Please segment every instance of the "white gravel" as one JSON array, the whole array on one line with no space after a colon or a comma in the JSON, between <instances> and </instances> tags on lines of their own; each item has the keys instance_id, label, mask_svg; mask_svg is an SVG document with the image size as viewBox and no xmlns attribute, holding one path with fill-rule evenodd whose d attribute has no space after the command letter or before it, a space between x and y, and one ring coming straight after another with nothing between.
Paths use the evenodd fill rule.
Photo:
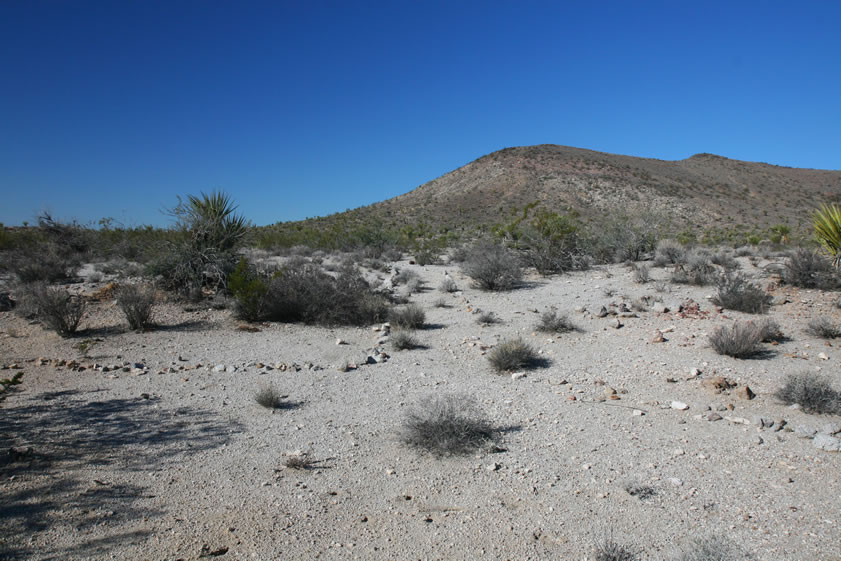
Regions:
<instances>
[{"instance_id":1,"label":"white gravel","mask_svg":"<svg viewBox=\"0 0 841 561\"><path fill-rule=\"evenodd\" d=\"M778 403L772 395L786 374L819 369L839 382L839 348L802 332L808 319L825 314L839 323L838 294L772 286L775 298L791 300L770 310L790 339L772 348L773 357L743 361L715 354L705 338L713 327L751 316L717 309L706 299L715 289L671 285L671 293L655 293L654 284L634 284L628 268L615 266L550 278L529 277L525 287L506 293L481 293L452 266L418 266L400 263L418 272L428 288L411 298L426 309L428 327L415 334L424 348L397 352L384 345L390 358L383 364L361 364L379 336L371 327L330 329L297 325L260 325L258 332L243 331L227 310L186 311L174 302L159 307L159 329L145 333L128 332L112 300L93 305L78 337L66 340L8 312L0 313L0 363L26 372L21 387L0 408L0 445L23 452L0 463L0 514L4 521L0 557L14 559L63 559L190 560L213 554L220 559L535 559L593 559L593 544L607 535L645 550L645 559L664 559L695 536L722 536L761 560L813 560L839 557L841 453L821 450L789 428L822 426L839 419L809 415ZM503 452L442 460L404 448L398 437L405 410L424 396L437 393L471 394L504 431ZM496 343L519 334L552 362L519 378L493 373L484 354ZM644 295L659 296L672 311L621 318L622 328L612 328L613 317L595 318L599 307ZM557 335L534 332L539 313L552 306L569 315L582 331ZM722 375L757 393L753 400L709 392L700 381ZM255 391L272 384L294 407L270 412L253 401ZM76 359L84 366L130 364L129 372L55 367L55 359ZM284 469L285 458L298 452L319 461L311 471ZM688 297L709 315L682 317L675 310ZM463 291L446 295L435 290L447 270ZM481 327L476 321L476 310L492 311L502 322ZM787 429L759 428L758 417L787 420ZM743 268L764 286L773 282L743 260ZM75 344L89 338L100 338L83 358ZM632 496L625 488L650 487L651 497ZM336 370L344 361L361 365L348 373ZM291 365L284 370L257 368L256 364ZM666 342L651 343L658 329L665 331ZM668 277L665 269L651 269L655 280ZM723 419L708 422L709 406ZM608 385L619 399L606 399ZM441 297L450 307L432 306Z\"/></svg>"}]
</instances>

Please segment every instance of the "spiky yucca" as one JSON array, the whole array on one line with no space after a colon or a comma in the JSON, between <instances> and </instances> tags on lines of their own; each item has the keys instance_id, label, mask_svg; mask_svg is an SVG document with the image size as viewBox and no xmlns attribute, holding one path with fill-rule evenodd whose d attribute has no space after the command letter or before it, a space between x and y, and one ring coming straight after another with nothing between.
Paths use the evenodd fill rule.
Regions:
<instances>
[{"instance_id":1,"label":"spiky yucca","mask_svg":"<svg viewBox=\"0 0 841 561\"><path fill-rule=\"evenodd\" d=\"M837 269L841 264L841 208L834 204L829 205L823 204L821 209L815 212L812 218L813 224L818 241L827 253L831 255L833 260L833 264Z\"/></svg>"}]
</instances>

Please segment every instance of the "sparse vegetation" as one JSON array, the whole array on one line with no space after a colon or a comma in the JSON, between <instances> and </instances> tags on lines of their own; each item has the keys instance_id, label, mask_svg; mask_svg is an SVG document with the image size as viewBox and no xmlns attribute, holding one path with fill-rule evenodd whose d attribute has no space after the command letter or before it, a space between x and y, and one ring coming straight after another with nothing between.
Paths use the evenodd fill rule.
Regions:
<instances>
[{"instance_id":1,"label":"sparse vegetation","mask_svg":"<svg viewBox=\"0 0 841 561\"><path fill-rule=\"evenodd\" d=\"M388 321L395 327L406 329L418 329L424 326L426 315L422 307L416 304L410 304L406 306L391 309L388 315Z\"/></svg>"},{"instance_id":2,"label":"sparse vegetation","mask_svg":"<svg viewBox=\"0 0 841 561\"><path fill-rule=\"evenodd\" d=\"M721 276L717 285L717 294L712 298L712 302L724 308L754 314L766 313L772 303L772 296L757 286L749 282L740 273L730 273Z\"/></svg>"},{"instance_id":3,"label":"sparse vegetation","mask_svg":"<svg viewBox=\"0 0 841 561\"><path fill-rule=\"evenodd\" d=\"M671 277L672 281L676 283L700 286L711 284L716 281L717 273L715 267L711 262L707 253L696 249L687 254L685 263L676 265Z\"/></svg>"},{"instance_id":4,"label":"sparse vegetation","mask_svg":"<svg viewBox=\"0 0 841 561\"><path fill-rule=\"evenodd\" d=\"M36 317L47 327L54 330L63 337L67 337L75 333L81 320L84 315L86 304L83 298L76 296L71 296L65 289L49 287L44 282L36 282L24 287L23 297L26 302L22 308L32 310Z\"/></svg>"},{"instance_id":5,"label":"sparse vegetation","mask_svg":"<svg viewBox=\"0 0 841 561\"><path fill-rule=\"evenodd\" d=\"M709 341L713 349L719 354L730 356L736 358L748 358L758 354L761 350L762 331L755 323L738 321L728 326L718 326L709 336Z\"/></svg>"},{"instance_id":6,"label":"sparse vegetation","mask_svg":"<svg viewBox=\"0 0 841 561\"><path fill-rule=\"evenodd\" d=\"M651 281L650 272L650 267L644 263L633 265L633 278L634 282L638 283L643 284L647 283Z\"/></svg>"},{"instance_id":7,"label":"sparse vegetation","mask_svg":"<svg viewBox=\"0 0 841 561\"><path fill-rule=\"evenodd\" d=\"M675 558L675 561L737 561L746 559L744 552L726 539L726 538L719 536L702 537L695 538L688 543Z\"/></svg>"},{"instance_id":8,"label":"sparse vegetation","mask_svg":"<svg viewBox=\"0 0 841 561\"><path fill-rule=\"evenodd\" d=\"M125 284L120 286L116 291L116 303L125 316L132 330L144 331L150 328L154 325L153 317L154 307L156 300L156 296L154 288L149 285L139 285Z\"/></svg>"},{"instance_id":9,"label":"sparse vegetation","mask_svg":"<svg viewBox=\"0 0 841 561\"><path fill-rule=\"evenodd\" d=\"M599 541L596 545L595 550L595 561L640 561L640 551L636 548L621 544L615 541L612 537L608 537Z\"/></svg>"},{"instance_id":10,"label":"sparse vegetation","mask_svg":"<svg viewBox=\"0 0 841 561\"><path fill-rule=\"evenodd\" d=\"M438 287L438 290L445 293L452 293L458 291L458 287L455 281L449 276L445 276L442 280Z\"/></svg>"},{"instance_id":11,"label":"sparse vegetation","mask_svg":"<svg viewBox=\"0 0 841 561\"><path fill-rule=\"evenodd\" d=\"M824 339L833 339L841 337L841 326L838 324L833 322L828 318L824 316L819 316L808 321L806 329L806 333L810 335Z\"/></svg>"},{"instance_id":12,"label":"sparse vegetation","mask_svg":"<svg viewBox=\"0 0 841 561\"><path fill-rule=\"evenodd\" d=\"M832 260L834 266L837 270L841 264L841 208L834 204L822 205L820 209L813 214L812 220L816 236L822 247Z\"/></svg>"},{"instance_id":13,"label":"sparse vegetation","mask_svg":"<svg viewBox=\"0 0 841 561\"><path fill-rule=\"evenodd\" d=\"M497 323L500 321L495 314L491 311L479 311L478 316L477 314L476 322L481 325L489 325Z\"/></svg>"},{"instance_id":14,"label":"sparse vegetation","mask_svg":"<svg viewBox=\"0 0 841 561\"><path fill-rule=\"evenodd\" d=\"M760 338L761 342L766 342L770 343L775 342L780 342L784 340L785 336L779 324L774 319L766 318L757 322L760 332Z\"/></svg>"},{"instance_id":15,"label":"sparse vegetation","mask_svg":"<svg viewBox=\"0 0 841 561\"><path fill-rule=\"evenodd\" d=\"M390 336L390 341L393 347L397 350L410 350L419 346L418 341L410 331L402 330L403 329L393 331Z\"/></svg>"},{"instance_id":16,"label":"sparse vegetation","mask_svg":"<svg viewBox=\"0 0 841 561\"><path fill-rule=\"evenodd\" d=\"M841 415L841 393L833 388L828 378L812 372L805 372L798 374L788 375L785 379L784 384L775 394L780 401L787 405L798 404L806 413Z\"/></svg>"},{"instance_id":17,"label":"sparse vegetation","mask_svg":"<svg viewBox=\"0 0 841 561\"><path fill-rule=\"evenodd\" d=\"M656 247L654 261L654 265L660 267L671 265L676 265L685 262L686 256L686 251L683 245L679 242L675 240L666 238L659 241Z\"/></svg>"},{"instance_id":18,"label":"sparse vegetation","mask_svg":"<svg viewBox=\"0 0 841 561\"><path fill-rule=\"evenodd\" d=\"M577 328L566 315L560 314L555 309L550 309L543 312L536 327L537 331L553 333L564 333L578 330Z\"/></svg>"},{"instance_id":19,"label":"sparse vegetation","mask_svg":"<svg viewBox=\"0 0 841 561\"><path fill-rule=\"evenodd\" d=\"M529 368L535 366L539 361L539 356L534 348L519 338L504 341L495 346L488 355L488 359L493 369L499 372L509 372L524 368Z\"/></svg>"},{"instance_id":20,"label":"sparse vegetation","mask_svg":"<svg viewBox=\"0 0 841 561\"><path fill-rule=\"evenodd\" d=\"M259 405L268 409L280 409L286 407L285 398L288 396L282 395L272 384L261 388L255 393L254 398Z\"/></svg>"},{"instance_id":21,"label":"sparse vegetation","mask_svg":"<svg viewBox=\"0 0 841 561\"><path fill-rule=\"evenodd\" d=\"M833 289L841 286L841 279L838 275L838 271L833 268L829 259L809 249L799 248L788 254L783 271L783 280L787 284L804 288Z\"/></svg>"},{"instance_id":22,"label":"sparse vegetation","mask_svg":"<svg viewBox=\"0 0 841 561\"><path fill-rule=\"evenodd\" d=\"M290 455L285 461L284 464L286 468L299 471L307 471L313 469L318 462L310 458L308 454Z\"/></svg>"},{"instance_id":23,"label":"sparse vegetation","mask_svg":"<svg viewBox=\"0 0 841 561\"><path fill-rule=\"evenodd\" d=\"M16 387L22 383L23 371L19 371L10 378L6 378L0 379L0 404Z\"/></svg>"},{"instance_id":24,"label":"sparse vegetation","mask_svg":"<svg viewBox=\"0 0 841 561\"><path fill-rule=\"evenodd\" d=\"M492 291L510 290L514 288L520 283L522 276L522 267L517 256L502 246L497 244L483 242L472 247L465 262L461 265L463 272L472 279L479 288Z\"/></svg>"},{"instance_id":25,"label":"sparse vegetation","mask_svg":"<svg viewBox=\"0 0 841 561\"><path fill-rule=\"evenodd\" d=\"M474 398L468 396L447 394L438 396L429 396L407 411L402 432L402 439L405 444L420 451L440 457L471 454L478 450L486 449L498 442L500 433L487 418Z\"/></svg>"}]
</instances>

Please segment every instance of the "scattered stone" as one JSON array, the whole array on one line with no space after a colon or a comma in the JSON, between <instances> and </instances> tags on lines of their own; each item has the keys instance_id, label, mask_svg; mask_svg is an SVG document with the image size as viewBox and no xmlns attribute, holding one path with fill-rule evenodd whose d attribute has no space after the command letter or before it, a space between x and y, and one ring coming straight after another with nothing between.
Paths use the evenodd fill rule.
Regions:
<instances>
[{"instance_id":1,"label":"scattered stone","mask_svg":"<svg viewBox=\"0 0 841 561\"><path fill-rule=\"evenodd\" d=\"M644 416L645 414L645 412L641 410L638 409L634 409L633 411L633 415L636 416Z\"/></svg>"},{"instance_id":2,"label":"scattered stone","mask_svg":"<svg viewBox=\"0 0 841 561\"><path fill-rule=\"evenodd\" d=\"M336 344L337 346L346 345L348 344L345 340L341 338L337 338L336 340Z\"/></svg>"},{"instance_id":3,"label":"scattered stone","mask_svg":"<svg viewBox=\"0 0 841 561\"><path fill-rule=\"evenodd\" d=\"M667 341L667 340L659 330L656 330L654 336L651 341L653 343L663 343Z\"/></svg>"},{"instance_id":4,"label":"scattered stone","mask_svg":"<svg viewBox=\"0 0 841 561\"><path fill-rule=\"evenodd\" d=\"M829 435L833 435L841 433L841 421L831 422L826 424L822 426L820 432Z\"/></svg>"},{"instance_id":5,"label":"scattered stone","mask_svg":"<svg viewBox=\"0 0 841 561\"><path fill-rule=\"evenodd\" d=\"M822 352L818 354L818 358L822 360L829 360L829 357L824 353Z\"/></svg>"},{"instance_id":6,"label":"scattered stone","mask_svg":"<svg viewBox=\"0 0 841 561\"><path fill-rule=\"evenodd\" d=\"M709 378L702 380L701 385L706 389L714 393L719 393L728 390L736 385L735 383L722 376L717 376L715 377Z\"/></svg>"},{"instance_id":7,"label":"scattered stone","mask_svg":"<svg viewBox=\"0 0 841 561\"><path fill-rule=\"evenodd\" d=\"M597 311L596 317L601 318L605 318L608 314L608 312L604 305L602 306L598 313Z\"/></svg>"},{"instance_id":8,"label":"scattered stone","mask_svg":"<svg viewBox=\"0 0 841 561\"><path fill-rule=\"evenodd\" d=\"M740 387L736 390L736 395L741 399L747 400L751 400L755 398L755 393L751 390L749 386L745 385Z\"/></svg>"},{"instance_id":9,"label":"scattered stone","mask_svg":"<svg viewBox=\"0 0 841 561\"><path fill-rule=\"evenodd\" d=\"M705 420L712 422L718 421L723 419L723 417L717 413L715 412L711 412L704 416Z\"/></svg>"},{"instance_id":10,"label":"scattered stone","mask_svg":"<svg viewBox=\"0 0 841 561\"><path fill-rule=\"evenodd\" d=\"M825 434L817 434L813 440L813 445L819 449L830 452L837 452L841 451L841 439Z\"/></svg>"},{"instance_id":11,"label":"scattered stone","mask_svg":"<svg viewBox=\"0 0 841 561\"><path fill-rule=\"evenodd\" d=\"M516 372L511 374L511 379L514 380L518 380L522 378L524 378L528 375L524 372Z\"/></svg>"},{"instance_id":12,"label":"scattered stone","mask_svg":"<svg viewBox=\"0 0 841 561\"><path fill-rule=\"evenodd\" d=\"M623 325L617 317L610 322L610 326L615 329L620 329L624 324Z\"/></svg>"},{"instance_id":13,"label":"scattered stone","mask_svg":"<svg viewBox=\"0 0 841 561\"><path fill-rule=\"evenodd\" d=\"M221 373L222 372L226 372L227 368L226 365L222 364L218 364L213 368L213 372Z\"/></svg>"},{"instance_id":14,"label":"scattered stone","mask_svg":"<svg viewBox=\"0 0 841 561\"><path fill-rule=\"evenodd\" d=\"M659 302L654 304L651 308L652 312L659 313L665 313L669 312L669 308L662 303Z\"/></svg>"},{"instance_id":15,"label":"scattered stone","mask_svg":"<svg viewBox=\"0 0 841 561\"><path fill-rule=\"evenodd\" d=\"M488 471L497 471L502 468L501 464L495 462L488 465L484 468Z\"/></svg>"},{"instance_id":16,"label":"scattered stone","mask_svg":"<svg viewBox=\"0 0 841 561\"><path fill-rule=\"evenodd\" d=\"M683 402L679 401L672 401L670 405L671 408L677 410L685 410L689 409L689 405Z\"/></svg>"},{"instance_id":17,"label":"scattered stone","mask_svg":"<svg viewBox=\"0 0 841 561\"><path fill-rule=\"evenodd\" d=\"M683 485L683 481L678 478L673 477L668 479L670 483L674 486L681 486Z\"/></svg>"},{"instance_id":18,"label":"scattered stone","mask_svg":"<svg viewBox=\"0 0 841 561\"><path fill-rule=\"evenodd\" d=\"M801 426L799 426L794 429L795 436L802 438L813 438L818 432L816 428Z\"/></svg>"}]
</instances>

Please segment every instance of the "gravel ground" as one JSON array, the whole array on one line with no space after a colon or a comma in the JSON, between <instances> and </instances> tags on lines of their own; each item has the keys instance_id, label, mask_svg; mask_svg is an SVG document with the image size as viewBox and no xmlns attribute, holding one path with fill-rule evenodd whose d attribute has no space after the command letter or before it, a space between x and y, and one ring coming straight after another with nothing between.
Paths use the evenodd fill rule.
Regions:
<instances>
[{"instance_id":1,"label":"gravel ground","mask_svg":"<svg viewBox=\"0 0 841 561\"><path fill-rule=\"evenodd\" d=\"M789 337L759 359L739 360L714 353L706 339L714 327L756 317L717 309L708 299L714 288L673 285L658 293L654 284L635 284L630 269L618 265L551 278L529 277L523 288L503 293L480 292L452 266L397 265L418 272L427 288L411 297L427 311L427 326L415 334L423 347L399 352L382 345L389 357L384 363L364 364L382 334L371 327L334 329L269 323L248 331L226 311L164 302L157 311L158 329L143 333L129 332L112 300L93 304L76 338L64 339L8 312L0 313L0 363L24 373L23 384L3 402L0 412L0 446L14 449L0 461L0 505L5 533L0 539L0 557L11 559L398 559L594 559L594 545L609 536L643 550L643 559L668 559L695 537L723 537L757 560L827 560L841 557L841 453L820 450L797 432L841 419L807 414L779 403L773 395L787 374L819 370L839 381L839 347L803 333L807 320L821 314L840 322L836 294L780 287L743 259L743 269L776 297L769 314ZM504 434L499 451L443 459L409 450L399 439L406 411L427 395L452 393L472 396ZM493 344L518 335L539 350L549 365L518 376L494 374L486 357ZM637 317L597 317L600 308L645 296L660 297L669 311L636 312ZM570 317L581 331L554 335L534 331L541 312L553 306ZM284 407L273 411L256 404L254 393L269 386L286 396ZM739 384L729 392L714 394L703 382L721 375ZM302 454L315 463L307 471L286 468L287 459ZM446 294L434 290L447 272L463 290ZM484 326L476 323L477 310L494 312L501 322ZM676 311L689 298L700 304L700 313ZM76 345L87 338L96 340L84 357ZM746 385L757 395L752 400L739 396ZM666 269L651 269L654 279L666 279ZM760 418L775 420L775 427L761 429ZM359 366L344 373L337 368L347 362ZM93 285L75 285L74 290L93 292ZM652 343L659 329L667 341Z\"/></svg>"}]
</instances>

